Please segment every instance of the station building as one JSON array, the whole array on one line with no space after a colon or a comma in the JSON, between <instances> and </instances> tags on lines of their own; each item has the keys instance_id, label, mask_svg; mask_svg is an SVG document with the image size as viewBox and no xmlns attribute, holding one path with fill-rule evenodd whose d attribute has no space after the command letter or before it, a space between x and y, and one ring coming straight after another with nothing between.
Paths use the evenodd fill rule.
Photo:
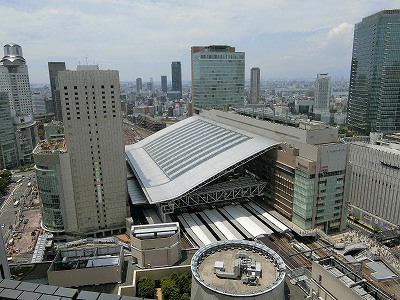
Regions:
<instances>
[{"instance_id":1,"label":"station building","mask_svg":"<svg viewBox=\"0 0 400 300\"><path fill-rule=\"evenodd\" d=\"M194 116L166 128L137 143L125 147L126 157L132 174L127 183L133 212L139 206L155 206L163 222L171 220L170 215L189 208L210 208L217 203L230 204L244 199L255 201L263 207L273 208L270 212L286 226L302 234L314 234L316 228L325 232L337 231L345 228L346 216L343 197L347 154L347 145L337 143L338 129L316 122L304 121L293 126L261 120L242 115L226 112L212 110L203 112L200 116ZM235 214L235 210L230 211Z\"/></svg>"}]
</instances>

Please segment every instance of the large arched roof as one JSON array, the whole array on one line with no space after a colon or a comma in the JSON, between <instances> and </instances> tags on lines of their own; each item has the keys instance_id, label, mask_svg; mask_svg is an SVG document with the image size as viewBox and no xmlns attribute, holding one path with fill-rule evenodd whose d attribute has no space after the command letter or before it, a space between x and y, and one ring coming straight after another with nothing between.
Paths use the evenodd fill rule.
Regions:
<instances>
[{"instance_id":1,"label":"large arched roof","mask_svg":"<svg viewBox=\"0 0 400 300\"><path fill-rule=\"evenodd\" d=\"M150 204L176 199L227 169L259 153L277 146L279 142L272 140L198 116L194 116L179 122L160 131L137 143L125 147L126 156L131 167L135 173Z\"/></svg>"}]
</instances>

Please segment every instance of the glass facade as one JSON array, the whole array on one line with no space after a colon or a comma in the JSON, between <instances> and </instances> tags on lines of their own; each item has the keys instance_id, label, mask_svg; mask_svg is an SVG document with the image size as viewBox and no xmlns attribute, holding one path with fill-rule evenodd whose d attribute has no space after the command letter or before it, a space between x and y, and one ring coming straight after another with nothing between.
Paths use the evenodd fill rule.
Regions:
<instances>
[{"instance_id":1,"label":"glass facade","mask_svg":"<svg viewBox=\"0 0 400 300\"><path fill-rule=\"evenodd\" d=\"M227 109L231 106L236 107L241 107L244 105L245 87L245 52L235 52L233 47L226 46L208 46L196 52L192 49L192 78L194 106L197 108L203 108L210 109L212 108Z\"/></svg>"},{"instance_id":2,"label":"glass facade","mask_svg":"<svg viewBox=\"0 0 400 300\"><path fill-rule=\"evenodd\" d=\"M182 94L182 79L181 66L181 62L172 62L171 66L172 84L172 91L180 91Z\"/></svg>"},{"instance_id":3,"label":"glass facade","mask_svg":"<svg viewBox=\"0 0 400 300\"><path fill-rule=\"evenodd\" d=\"M344 171L340 172L326 173L319 174L318 183L318 191L316 217L316 227L317 227L324 231L329 230L335 229L339 229L340 226L344 187Z\"/></svg>"},{"instance_id":4,"label":"glass facade","mask_svg":"<svg viewBox=\"0 0 400 300\"><path fill-rule=\"evenodd\" d=\"M294 192L293 207L293 215L292 222L298 226L305 230L311 229L312 225L312 221L314 202L314 177L307 174L299 170L295 170Z\"/></svg>"},{"instance_id":5,"label":"glass facade","mask_svg":"<svg viewBox=\"0 0 400 300\"><path fill-rule=\"evenodd\" d=\"M360 133L367 134L370 132L388 132L400 130L400 26L400 9L394 10L385 10L365 18L359 23L355 25L352 61L351 70L350 87L348 109L348 118L347 122L350 129Z\"/></svg>"},{"instance_id":6,"label":"glass facade","mask_svg":"<svg viewBox=\"0 0 400 300\"><path fill-rule=\"evenodd\" d=\"M0 169L9 169L17 166L18 162L17 155L17 151L13 125L11 116L9 100L6 92L0 92Z\"/></svg>"},{"instance_id":7,"label":"glass facade","mask_svg":"<svg viewBox=\"0 0 400 300\"><path fill-rule=\"evenodd\" d=\"M40 202L42 214L42 218L43 224L47 229L52 230L64 230L60 200L59 185L56 168L56 165L50 165L42 166L36 165L36 173L39 192Z\"/></svg>"}]
</instances>

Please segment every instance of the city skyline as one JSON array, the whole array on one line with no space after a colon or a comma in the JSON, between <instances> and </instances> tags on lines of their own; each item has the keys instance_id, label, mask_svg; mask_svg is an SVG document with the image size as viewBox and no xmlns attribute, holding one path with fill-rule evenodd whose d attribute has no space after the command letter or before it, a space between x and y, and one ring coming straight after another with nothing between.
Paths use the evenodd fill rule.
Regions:
<instances>
[{"instance_id":1,"label":"city skyline","mask_svg":"<svg viewBox=\"0 0 400 300\"><path fill-rule=\"evenodd\" d=\"M218 44L235 45L236 50L246 52L246 79L250 78L250 68L256 66L260 67L264 80L270 78L314 78L317 73L328 72L334 78L349 78L354 25L364 17L384 9L396 8L397 1L368 1L324 3L313 1L302 2L290 1L259 1L250 5L242 2L220 1L216 3L209 1L196 2L168 1L94 1L86 0L61 3L50 1L33 2L29 1L0 3L4 18L0 40L3 44L16 43L24 47L24 55L29 62L29 71L32 83L48 83L47 61L64 61L71 70L78 64L99 64L102 69L119 69L121 81L134 81L136 77L147 78L155 78L168 73L172 61L182 61L182 80L190 80L190 47L196 45L207 45Z\"/></svg>"}]
</instances>

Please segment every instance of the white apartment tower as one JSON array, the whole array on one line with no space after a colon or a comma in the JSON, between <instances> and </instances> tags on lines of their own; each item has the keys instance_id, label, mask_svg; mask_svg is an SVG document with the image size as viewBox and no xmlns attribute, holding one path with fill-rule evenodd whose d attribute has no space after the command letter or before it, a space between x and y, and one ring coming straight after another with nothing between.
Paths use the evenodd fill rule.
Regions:
<instances>
[{"instance_id":1,"label":"white apartment tower","mask_svg":"<svg viewBox=\"0 0 400 300\"><path fill-rule=\"evenodd\" d=\"M332 93L331 88L331 77L329 77L327 73L323 73L325 74L317 74L317 77L315 81L315 103L314 107L317 108L324 108L329 109L329 101Z\"/></svg>"},{"instance_id":2,"label":"white apartment tower","mask_svg":"<svg viewBox=\"0 0 400 300\"><path fill-rule=\"evenodd\" d=\"M260 69L257 67L251 69L251 77L250 79L251 83L250 90L250 103L252 104L256 104L259 102L260 98Z\"/></svg>"},{"instance_id":3,"label":"white apartment tower","mask_svg":"<svg viewBox=\"0 0 400 300\"><path fill-rule=\"evenodd\" d=\"M127 209L126 165L125 164L120 97L119 76L118 71L110 70L99 70L97 66L87 67L74 71L59 71L58 76L66 143L70 159L74 205L71 212L67 212L68 227L69 231L88 234L108 231L124 227Z\"/></svg>"}]
</instances>

